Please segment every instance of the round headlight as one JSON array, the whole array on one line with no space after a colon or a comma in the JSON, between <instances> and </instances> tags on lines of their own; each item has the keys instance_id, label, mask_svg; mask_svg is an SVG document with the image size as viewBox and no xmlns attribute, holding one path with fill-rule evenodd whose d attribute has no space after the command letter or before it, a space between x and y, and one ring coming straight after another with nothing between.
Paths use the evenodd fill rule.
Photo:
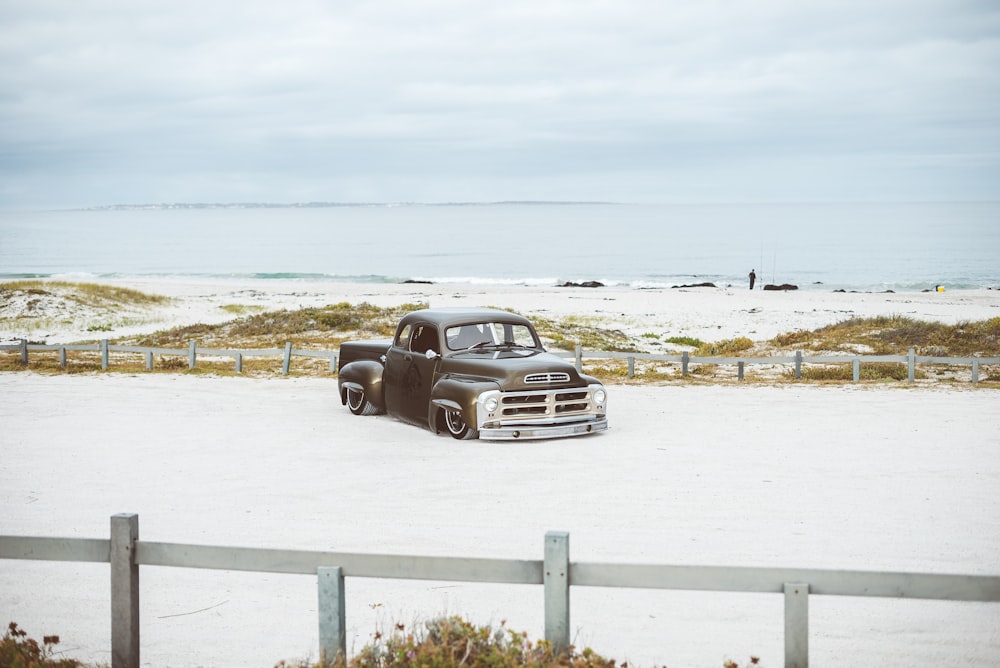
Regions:
<instances>
[{"instance_id":1,"label":"round headlight","mask_svg":"<svg viewBox=\"0 0 1000 668\"><path fill-rule=\"evenodd\" d=\"M605 390L599 389L594 392L593 397L594 403L602 405L605 403L607 396Z\"/></svg>"},{"instance_id":2,"label":"round headlight","mask_svg":"<svg viewBox=\"0 0 1000 668\"><path fill-rule=\"evenodd\" d=\"M495 397L489 397L484 403L484 407L488 412L492 413L497 409L498 405L498 399Z\"/></svg>"}]
</instances>

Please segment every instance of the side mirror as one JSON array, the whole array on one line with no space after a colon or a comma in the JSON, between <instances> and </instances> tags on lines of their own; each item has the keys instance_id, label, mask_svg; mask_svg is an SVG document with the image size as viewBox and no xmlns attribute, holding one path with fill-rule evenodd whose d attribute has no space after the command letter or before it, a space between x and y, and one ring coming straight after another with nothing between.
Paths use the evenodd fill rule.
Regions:
<instances>
[{"instance_id":1,"label":"side mirror","mask_svg":"<svg viewBox=\"0 0 1000 668\"><path fill-rule=\"evenodd\" d=\"M437 352L432 349L428 349L424 354L427 359L430 360L436 359L439 355Z\"/></svg>"}]
</instances>

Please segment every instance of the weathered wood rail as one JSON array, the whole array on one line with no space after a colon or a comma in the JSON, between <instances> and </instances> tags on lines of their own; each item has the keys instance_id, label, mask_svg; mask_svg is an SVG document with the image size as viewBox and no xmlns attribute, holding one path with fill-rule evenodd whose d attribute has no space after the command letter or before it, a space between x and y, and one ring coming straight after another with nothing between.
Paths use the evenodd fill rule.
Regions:
<instances>
[{"instance_id":1,"label":"weathered wood rail","mask_svg":"<svg viewBox=\"0 0 1000 668\"><path fill-rule=\"evenodd\" d=\"M808 597L818 595L929 599L951 601L1000 602L1000 576L777 568L571 562L568 532L549 532L545 535L543 560L530 560L390 555L210 546L140 541L138 515L120 514L111 517L110 539L0 536L0 559L110 563L112 668L141 665L139 629L140 565L309 575L317 578L320 657L324 665L346 652L345 577L357 577L540 585L544 587L544 638L560 649L570 645L570 587L575 586L764 593L781 594L784 598L785 667L808 667Z\"/></svg>"},{"instance_id":2,"label":"weathered wood rail","mask_svg":"<svg viewBox=\"0 0 1000 668\"><path fill-rule=\"evenodd\" d=\"M640 360L679 364L683 375L688 376L690 365L736 365L738 379L743 381L745 365L794 365L796 379L801 378L803 364L851 364L853 368L853 382L860 382L860 364L889 363L906 364L908 373L908 381L914 382L917 364L934 364L971 367L971 383L979 383L980 366L1000 364L1000 357L950 357L917 355L912 347L906 355L805 355L799 350L792 356L758 357L704 357L692 356L687 352L677 355L665 355L649 353L584 351L578 345L574 353L555 352L561 357L574 359L578 370L582 370L582 359L627 359L629 379L634 377L635 361Z\"/></svg>"},{"instance_id":3,"label":"weathered wood rail","mask_svg":"<svg viewBox=\"0 0 1000 668\"><path fill-rule=\"evenodd\" d=\"M583 351L578 344L574 352L551 351L561 357L575 360L576 368L582 371L583 359L623 359L627 361L629 378L634 377L636 360L680 365L682 376L687 376L691 365L736 365L738 380L743 380L746 365L794 365L795 378L801 378L803 365L851 364L853 368L853 382L860 382L860 364L883 363L906 364L909 382L914 382L917 365L971 366L971 383L979 383L980 367L987 365L1000 365L1000 357L952 357L916 355L912 347L906 355L805 355L799 350L792 356L760 357L705 357L691 356L687 351L677 355L629 352ZM67 351L99 352L101 356L101 368L105 370L110 367L110 353L140 354L145 357L146 370L153 370L155 356L187 356L189 369L195 369L198 357L233 357L236 373L242 373L244 357L282 357L282 374L289 374L292 357L328 359L330 374L337 370L338 351L295 349L289 341L283 348L245 350L202 348L193 340L185 349L114 345L105 340L95 344L32 344L23 339L19 344L0 345L0 351L19 351L22 365L28 366L30 352L58 352L60 366L67 366Z\"/></svg>"},{"instance_id":4,"label":"weathered wood rail","mask_svg":"<svg viewBox=\"0 0 1000 668\"><path fill-rule=\"evenodd\" d=\"M98 352L101 356L101 368L106 371L110 366L110 353L127 353L144 355L146 370L153 370L155 356L178 356L188 358L188 369L195 369L199 357L233 357L236 373L242 373L244 357L282 357L282 374L289 374L292 357L329 359L329 372L335 372L338 353L333 351L294 349L289 341L283 348L242 350L206 348L199 347L196 341L191 341L188 347L183 349L155 347L116 345L112 344L106 339L96 344L31 344L24 340L17 344L0 345L0 351L19 351L22 365L27 365L29 360L29 352L58 352L60 366L67 367L67 352Z\"/></svg>"}]
</instances>

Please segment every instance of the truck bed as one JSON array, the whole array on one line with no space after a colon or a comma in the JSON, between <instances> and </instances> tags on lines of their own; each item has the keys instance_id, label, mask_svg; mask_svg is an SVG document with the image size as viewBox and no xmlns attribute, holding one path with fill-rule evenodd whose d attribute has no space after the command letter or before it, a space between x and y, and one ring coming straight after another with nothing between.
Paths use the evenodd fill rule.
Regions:
<instances>
[{"instance_id":1,"label":"truck bed","mask_svg":"<svg viewBox=\"0 0 1000 668\"><path fill-rule=\"evenodd\" d=\"M393 341L387 339L385 340L350 342L346 342L341 345L338 360L338 371L344 367L347 363L366 359L381 362L381 358L386 352Z\"/></svg>"}]
</instances>

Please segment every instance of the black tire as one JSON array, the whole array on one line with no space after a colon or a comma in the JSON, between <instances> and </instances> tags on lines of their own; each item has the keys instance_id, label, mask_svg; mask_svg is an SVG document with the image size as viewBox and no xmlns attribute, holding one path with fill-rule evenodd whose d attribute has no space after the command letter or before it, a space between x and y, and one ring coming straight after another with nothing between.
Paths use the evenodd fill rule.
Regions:
<instances>
[{"instance_id":1,"label":"black tire","mask_svg":"<svg viewBox=\"0 0 1000 668\"><path fill-rule=\"evenodd\" d=\"M454 438L460 440L470 440L478 438L478 430L472 428L467 424L459 411L444 410L444 420L447 431Z\"/></svg>"},{"instance_id":2,"label":"black tire","mask_svg":"<svg viewBox=\"0 0 1000 668\"><path fill-rule=\"evenodd\" d=\"M354 415L365 416L375 415L379 412L377 407L368 400L363 390L359 390L350 388L346 388L346 403L350 410Z\"/></svg>"}]
</instances>

